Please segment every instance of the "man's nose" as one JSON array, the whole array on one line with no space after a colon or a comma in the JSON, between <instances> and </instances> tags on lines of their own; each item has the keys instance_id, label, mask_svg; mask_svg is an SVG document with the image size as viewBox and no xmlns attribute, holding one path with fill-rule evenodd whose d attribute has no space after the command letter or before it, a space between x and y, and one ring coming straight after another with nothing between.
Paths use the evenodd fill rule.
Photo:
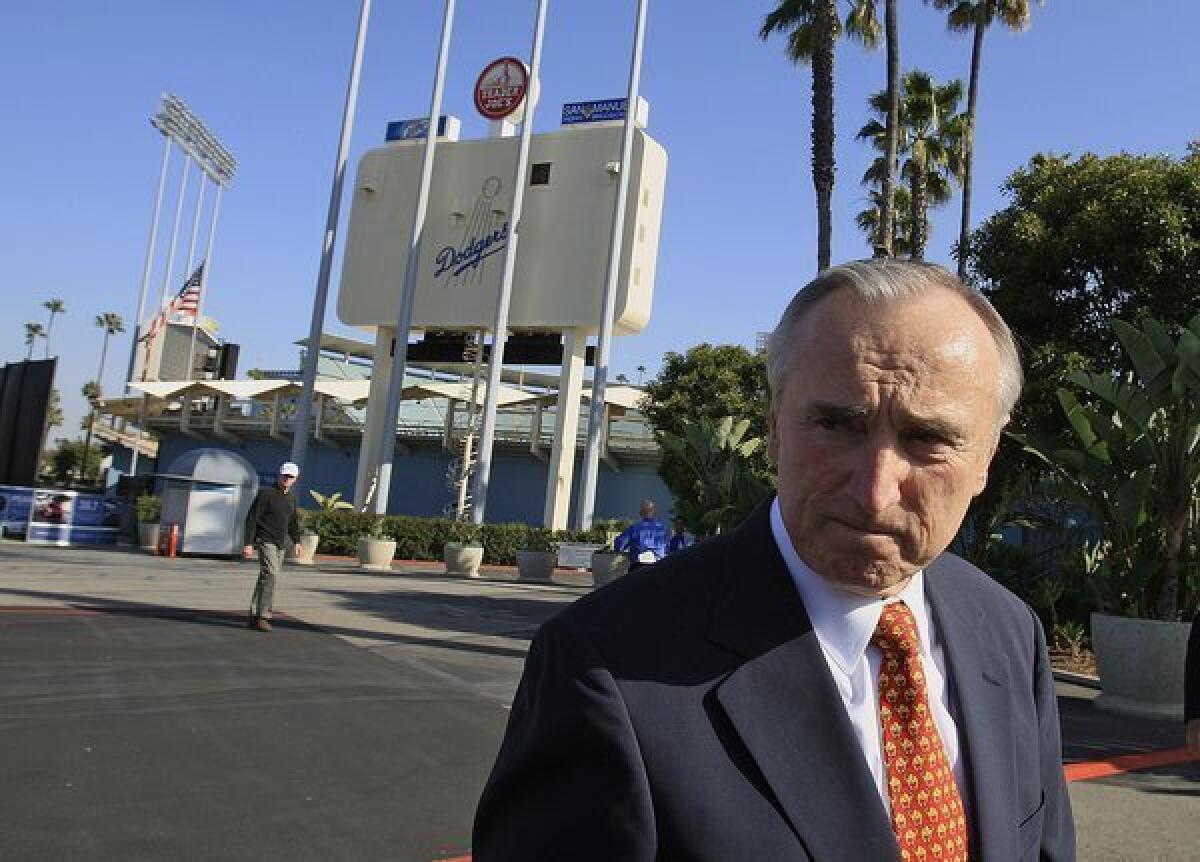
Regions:
<instances>
[{"instance_id":1,"label":"man's nose","mask_svg":"<svg viewBox=\"0 0 1200 862\"><path fill-rule=\"evenodd\" d=\"M868 441L861 452L859 461L851 481L849 491L852 497L865 513L871 515L881 514L901 499L900 487L910 467L905 458L890 443Z\"/></svg>"}]
</instances>

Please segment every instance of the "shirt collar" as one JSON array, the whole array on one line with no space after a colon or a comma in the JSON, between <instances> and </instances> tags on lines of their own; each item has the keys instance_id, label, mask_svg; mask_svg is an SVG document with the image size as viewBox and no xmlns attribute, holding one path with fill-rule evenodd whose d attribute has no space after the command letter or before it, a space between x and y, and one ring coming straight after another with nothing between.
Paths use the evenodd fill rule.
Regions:
<instances>
[{"instance_id":1,"label":"shirt collar","mask_svg":"<svg viewBox=\"0 0 1200 862\"><path fill-rule=\"evenodd\" d=\"M770 521L773 536L807 612L816 634L824 649L843 673L850 674L863 658L876 628L885 604L903 599L912 612L916 622L922 653L929 655L929 615L923 588L923 572L919 571L898 595L884 599L860 596L839 589L811 569L798 555L783 522L779 501L777 496L771 506Z\"/></svg>"}]
</instances>

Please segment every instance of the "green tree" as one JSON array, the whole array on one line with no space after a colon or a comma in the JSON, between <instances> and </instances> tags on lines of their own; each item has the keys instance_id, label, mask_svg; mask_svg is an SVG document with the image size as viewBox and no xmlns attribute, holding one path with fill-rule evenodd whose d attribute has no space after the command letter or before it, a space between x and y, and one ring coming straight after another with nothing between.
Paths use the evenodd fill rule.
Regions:
<instances>
[{"instance_id":1,"label":"green tree","mask_svg":"<svg viewBox=\"0 0 1200 862\"><path fill-rule=\"evenodd\" d=\"M836 41L844 30L837 10L837 0L780 0L778 6L766 16L760 29L760 38L765 41L777 33L786 38L786 56L795 64L812 66L812 171L817 200L818 248L818 269L823 270L831 264L832 228L832 201L835 178L834 75ZM874 0L852 0L845 31L868 47L873 47L879 42L879 29Z\"/></svg>"},{"instance_id":2,"label":"green tree","mask_svg":"<svg viewBox=\"0 0 1200 862\"><path fill-rule=\"evenodd\" d=\"M900 173L909 183L909 253L913 260L922 260L929 233L928 211L930 207L944 203L951 198L953 181L961 171L961 148L964 120L957 110L962 90L961 82L956 80L939 86L928 73L914 70L903 76L898 151L905 159ZM879 118L885 117L890 107L887 92L877 92L867 101L876 117L863 126L856 137L870 142L879 151L886 147L887 128ZM887 155L880 155L862 177L865 185L881 185L887 173Z\"/></svg>"},{"instance_id":3,"label":"green tree","mask_svg":"<svg viewBox=\"0 0 1200 862\"><path fill-rule=\"evenodd\" d=\"M1066 387L1057 394L1075 438L1074 446L1060 447L1055 440L1033 433L1020 437L1032 452L1054 468L1104 528L1103 557L1120 588L1109 594L1128 598L1127 612L1173 621L1180 607L1188 604L1188 584L1182 573L1188 535L1197 529L1196 495L1200 488L1200 316L1196 315L1175 339L1152 317L1135 326L1119 319L1110 323L1133 368L1133 373L1079 371L1068 374L1069 380L1090 399L1083 403Z\"/></svg>"},{"instance_id":4,"label":"green tree","mask_svg":"<svg viewBox=\"0 0 1200 862\"><path fill-rule=\"evenodd\" d=\"M665 355L660 373L646 383L641 409L656 430L676 436L684 436L686 427L703 419L717 420L727 415L750 421L747 432L751 437L765 437L768 430L768 402L765 356L738 345L715 345L703 343L690 348L686 353L669 352ZM691 473L688 466L669 452L664 452L659 472L672 492L689 487ZM764 449L751 455L751 463L755 473L764 479L772 474Z\"/></svg>"},{"instance_id":5,"label":"green tree","mask_svg":"<svg viewBox=\"0 0 1200 862\"><path fill-rule=\"evenodd\" d=\"M32 360L32 355L37 338L46 336L44 328L40 323L32 322L27 322L25 325L25 343L28 347L26 361Z\"/></svg>"},{"instance_id":6,"label":"green tree","mask_svg":"<svg viewBox=\"0 0 1200 862\"><path fill-rule=\"evenodd\" d=\"M65 304L62 299L52 298L42 303L43 307L47 309L49 313L49 317L45 334L45 357L49 359L50 342L50 338L55 317L59 314L65 313Z\"/></svg>"},{"instance_id":7,"label":"green tree","mask_svg":"<svg viewBox=\"0 0 1200 862\"><path fill-rule=\"evenodd\" d=\"M64 420L64 415L61 408L61 400L59 392L56 388L52 388L47 409L47 419L46 424L47 430L56 427L61 426Z\"/></svg>"},{"instance_id":8,"label":"green tree","mask_svg":"<svg viewBox=\"0 0 1200 862\"><path fill-rule=\"evenodd\" d=\"M927 0L940 10L947 11L947 27L953 32L972 32L973 36L968 92L967 109L963 136L962 201L959 242L957 252L959 278L967 277L967 249L969 244L973 178L974 130L976 126L978 93L984 32L998 19L1007 29L1020 31L1028 27L1031 17L1029 0Z\"/></svg>"},{"instance_id":9,"label":"green tree","mask_svg":"<svg viewBox=\"0 0 1200 862\"><path fill-rule=\"evenodd\" d=\"M771 485L755 471L753 457L766 449L763 438L746 436L751 424L750 420L726 416L716 420L705 418L685 424L681 435L660 431L657 436L664 452L685 468L684 479L677 487L672 487L677 513L690 527L703 535L723 532L739 524L771 492Z\"/></svg>"},{"instance_id":10,"label":"green tree","mask_svg":"<svg viewBox=\"0 0 1200 862\"><path fill-rule=\"evenodd\" d=\"M894 191L893 202L894 215L891 224L891 239L887 249L888 256L901 256L909 254L909 242L912 232L910 223L911 217L910 193L905 186L897 186ZM855 216L856 224L878 251L881 247L880 239L884 213L884 197L880 188L869 188L868 197L870 205Z\"/></svg>"},{"instance_id":11,"label":"green tree","mask_svg":"<svg viewBox=\"0 0 1200 862\"><path fill-rule=\"evenodd\" d=\"M1200 151L1195 147L1182 159L1124 154L1110 157L1039 155L1009 177L1004 187L1010 205L989 217L972 236L969 255L975 280L1020 337L1029 354L1082 356L1096 367L1119 367L1125 360L1109 321L1113 317L1132 321L1150 315L1169 327L1184 325L1200 305Z\"/></svg>"}]
</instances>

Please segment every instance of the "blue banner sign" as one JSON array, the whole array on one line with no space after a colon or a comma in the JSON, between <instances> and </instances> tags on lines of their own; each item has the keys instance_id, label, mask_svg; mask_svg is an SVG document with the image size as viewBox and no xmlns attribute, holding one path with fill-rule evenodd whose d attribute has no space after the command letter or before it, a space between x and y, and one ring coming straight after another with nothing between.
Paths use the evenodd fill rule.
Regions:
<instances>
[{"instance_id":1,"label":"blue banner sign","mask_svg":"<svg viewBox=\"0 0 1200 862\"><path fill-rule=\"evenodd\" d=\"M32 506L34 493L32 488L19 486L0 485L0 535L7 537L24 537Z\"/></svg>"},{"instance_id":2,"label":"blue banner sign","mask_svg":"<svg viewBox=\"0 0 1200 862\"><path fill-rule=\"evenodd\" d=\"M102 495L55 489L35 489L33 495L26 536L27 542L60 545L116 545L119 533L120 515L118 504Z\"/></svg>"},{"instance_id":3,"label":"blue banner sign","mask_svg":"<svg viewBox=\"0 0 1200 862\"><path fill-rule=\"evenodd\" d=\"M428 117L388 122L385 138L386 142L425 139L428 128ZM439 117L437 137L444 137L446 132L446 115Z\"/></svg>"},{"instance_id":4,"label":"blue banner sign","mask_svg":"<svg viewBox=\"0 0 1200 862\"><path fill-rule=\"evenodd\" d=\"M563 104L561 124L565 125L618 120L624 120L626 115L627 98L569 103Z\"/></svg>"}]
</instances>

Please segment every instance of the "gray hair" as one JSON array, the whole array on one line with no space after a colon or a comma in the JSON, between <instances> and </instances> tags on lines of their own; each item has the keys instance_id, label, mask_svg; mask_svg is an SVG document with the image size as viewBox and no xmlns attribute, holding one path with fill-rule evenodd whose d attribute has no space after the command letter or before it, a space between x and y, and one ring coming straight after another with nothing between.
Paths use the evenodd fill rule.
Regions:
<instances>
[{"instance_id":1,"label":"gray hair","mask_svg":"<svg viewBox=\"0 0 1200 862\"><path fill-rule=\"evenodd\" d=\"M992 336L1000 357L1000 377L998 383L999 427L1006 423L1019 398L1023 384L1023 374L1019 354L1010 328L983 294L967 285L947 270L934 264L890 259L872 259L851 262L826 269L794 296L768 340L767 355L768 384L773 404L781 396L795 353L795 333L801 320L824 298L837 290L846 289L868 303L891 303L921 295L935 289L949 290L961 296L979 316Z\"/></svg>"}]
</instances>

